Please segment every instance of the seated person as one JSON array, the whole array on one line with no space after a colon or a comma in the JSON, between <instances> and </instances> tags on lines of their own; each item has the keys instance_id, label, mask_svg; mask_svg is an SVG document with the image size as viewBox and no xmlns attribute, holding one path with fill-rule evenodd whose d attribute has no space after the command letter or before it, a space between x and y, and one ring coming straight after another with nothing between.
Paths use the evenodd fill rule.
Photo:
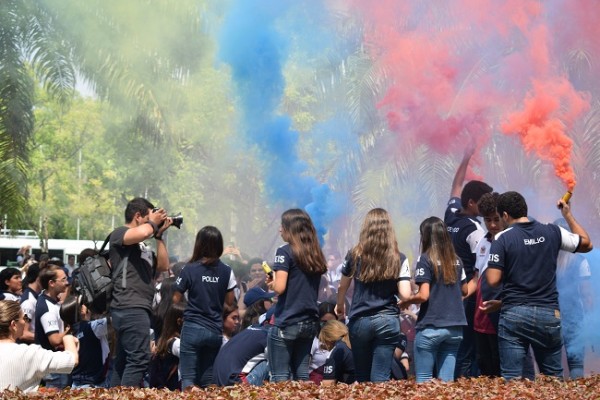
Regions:
<instances>
[{"instance_id":1,"label":"seated person","mask_svg":"<svg viewBox=\"0 0 600 400\"><path fill-rule=\"evenodd\" d=\"M323 367L331 352L330 349L326 349L322 346L318 335L314 338L311 350L311 355L309 365L309 380L319 385L323 379ZM319 305L319 316L321 328L325 325L328 320L337 320L337 315L335 311L335 303L324 302Z\"/></svg>"},{"instance_id":2,"label":"seated person","mask_svg":"<svg viewBox=\"0 0 600 400\"><path fill-rule=\"evenodd\" d=\"M235 303L231 305L225 304L223 308L223 345L227 343L234 335L238 333L240 326L240 315L237 304Z\"/></svg>"},{"instance_id":3,"label":"seated person","mask_svg":"<svg viewBox=\"0 0 600 400\"><path fill-rule=\"evenodd\" d=\"M329 320L323 327L319 335L319 340L325 348L332 351L325 363L323 370L323 378L322 385L331 385L335 383L340 382L349 384L355 382L354 373L354 362L348 335L348 328L342 322L335 320Z\"/></svg>"},{"instance_id":4,"label":"seated person","mask_svg":"<svg viewBox=\"0 0 600 400\"><path fill-rule=\"evenodd\" d=\"M392 366L392 379L397 380L408 379L409 361L409 354L405 351L407 348L407 338L405 334L401 332L398 339L398 343L394 352L394 356Z\"/></svg>"},{"instance_id":5,"label":"seated person","mask_svg":"<svg viewBox=\"0 0 600 400\"><path fill-rule=\"evenodd\" d=\"M220 386L228 386L241 383L245 383L253 385L260 386L267 380L269 371L265 353L267 344L268 326L263 326L255 323L230 339L220 350L215 360L213 367L213 383Z\"/></svg>"},{"instance_id":6,"label":"seated person","mask_svg":"<svg viewBox=\"0 0 600 400\"><path fill-rule=\"evenodd\" d=\"M85 388L102 387L106 379L109 352L108 335L108 322L106 317L91 321L91 313L85 305L79 305L79 299L75 296L68 296L60 307L60 316L73 334L79 341L79 357L80 363L73 369L72 376L72 388Z\"/></svg>"},{"instance_id":7,"label":"seated person","mask_svg":"<svg viewBox=\"0 0 600 400\"><path fill-rule=\"evenodd\" d=\"M270 311L271 316L275 308L273 306L276 293L266 291L259 287L255 287L247 291L243 297L244 311L240 310L239 313L242 318L242 323L241 330L247 327L251 324L247 322L253 319L256 314L263 315ZM244 318L246 313L250 313L249 318ZM262 323L262 320L257 322Z\"/></svg>"},{"instance_id":8,"label":"seated person","mask_svg":"<svg viewBox=\"0 0 600 400\"><path fill-rule=\"evenodd\" d=\"M149 385L151 388L175 390L181 389L181 380L178 372L179 366L180 344L180 336L183 323L183 316L186 305L186 302L173 303L168 310L163 324L163 328L153 353L149 368Z\"/></svg>"}]
</instances>

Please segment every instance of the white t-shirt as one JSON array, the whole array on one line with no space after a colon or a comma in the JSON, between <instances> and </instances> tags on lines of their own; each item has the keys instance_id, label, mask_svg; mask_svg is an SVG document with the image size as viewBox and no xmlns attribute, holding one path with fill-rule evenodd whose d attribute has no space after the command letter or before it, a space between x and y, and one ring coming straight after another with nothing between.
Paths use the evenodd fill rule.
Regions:
<instances>
[{"instance_id":1,"label":"white t-shirt","mask_svg":"<svg viewBox=\"0 0 600 400\"><path fill-rule=\"evenodd\" d=\"M321 348L319 338L315 337L312 344L311 353L311 357L309 367L309 373L316 369L324 365L331 352L331 351Z\"/></svg>"},{"instance_id":2,"label":"white t-shirt","mask_svg":"<svg viewBox=\"0 0 600 400\"><path fill-rule=\"evenodd\" d=\"M479 278L483 277L486 269L487 269L490 250L491 244L492 242L488 239L486 235L480 239L476 247L475 256L476 254L475 270L477 270L479 274Z\"/></svg>"}]
</instances>

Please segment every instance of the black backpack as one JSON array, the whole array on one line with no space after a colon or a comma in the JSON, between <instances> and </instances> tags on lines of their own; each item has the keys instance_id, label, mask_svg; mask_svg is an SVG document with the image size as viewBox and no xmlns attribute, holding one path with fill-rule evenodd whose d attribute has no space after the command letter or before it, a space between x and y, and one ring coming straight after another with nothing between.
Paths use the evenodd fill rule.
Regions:
<instances>
[{"instance_id":1,"label":"black backpack","mask_svg":"<svg viewBox=\"0 0 600 400\"><path fill-rule=\"evenodd\" d=\"M75 290L81 297L81 303L86 305L91 312L100 314L106 313L109 309L112 298L113 284L113 277L118 275L128 261L128 256L124 257L114 271L111 268L108 261L109 253L105 248L110 238L110 233L96 255L86 258L80 267L78 268L77 273L73 280L73 286Z\"/></svg>"}]
</instances>

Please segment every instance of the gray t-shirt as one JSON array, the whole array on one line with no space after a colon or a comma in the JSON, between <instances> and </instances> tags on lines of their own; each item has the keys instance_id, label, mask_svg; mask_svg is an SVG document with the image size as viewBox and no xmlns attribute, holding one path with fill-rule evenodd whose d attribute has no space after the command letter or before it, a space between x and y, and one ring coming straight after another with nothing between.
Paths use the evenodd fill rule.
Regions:
<instances>
[{"instance_id":1,"label":"gray t-shirt","mask_svg":"<svg viewBox=\"0 0 600 400\"><path fill-rule=\"evenodd\" d=\"M129 227L123 226L116 229L111 233L110 242L110 262L114 272L123 259L128 256L128 261L117 274L113 279L114 284L113 291L113 298L111 304L111 309L143 308L151 312L152 308L152 302L155 291L153 281L153 273L156 262L152 250L143 243L128 245L123 245L123 238Z\"/></svg>"}]
</instances>

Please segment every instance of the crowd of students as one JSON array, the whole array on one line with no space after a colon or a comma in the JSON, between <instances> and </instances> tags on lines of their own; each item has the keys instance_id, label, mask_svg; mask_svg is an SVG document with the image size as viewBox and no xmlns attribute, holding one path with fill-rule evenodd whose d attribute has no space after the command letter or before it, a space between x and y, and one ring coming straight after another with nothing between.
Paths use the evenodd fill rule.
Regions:
<instances>
[{"instance_id":1,"label":"crowd of students","mask_svg":"<svg viewBox=\"0 0 600 400\"><path fill-rule=\"evenodd\" d=\"M309 214L298 208L282 213L280 233L284 244L276 250L270 276L258 269L260 258L248 262L252 274L244 285L222 258L225 248L220 230L210 225L199 230L189 262L174 264L152 294L137 280L125 286L125 279L136 279L136 265L150 266L153 258L144 256L143 240L153 236L159 241L169 224L165 214L137 198L126 212L126 225L111 242L112 265L136 261L123 274L121 297L109 316L92 316L75 296L63 297L69 288L68 272L54 264L28 266L23 283L21 270L9 267L0 273L0 284L4 300L0 301L0 388L35 390L42 379L47 387L83 387L138 386L186 390L210 385L261 384L266 381L310 380L318 384L389 381L415 375L418 384L436 378L448 382L460 376L532 377L531 352L543 374L559 376L563 373L555 358L562 345L556 275L559 250L586 252L593 248L588 235L572 216L568 202L558 201L567 228L541 224L527 217L526 201L516 191L498 195L484 182L472 181L461 188L470 155L466 155L457 172L444 220L432 215L420 222L420 253L413 268L399 248L390 215L382 208L371 209L365 217L357 241L338 268L325 257ZM557 328L548 341L534 328L528 333L521 332L517 323L528 311L543 329ZM582 354L573 355L573 378L582 375ZM414 331L402 328L401 322L416 312ZM126 291L143 291L143 301ZM153 262L164 264L164 252ZM128 348L137 346L133 357ZM485 230L477 218L483 216Z\"/></svg>"}]
</instances>

